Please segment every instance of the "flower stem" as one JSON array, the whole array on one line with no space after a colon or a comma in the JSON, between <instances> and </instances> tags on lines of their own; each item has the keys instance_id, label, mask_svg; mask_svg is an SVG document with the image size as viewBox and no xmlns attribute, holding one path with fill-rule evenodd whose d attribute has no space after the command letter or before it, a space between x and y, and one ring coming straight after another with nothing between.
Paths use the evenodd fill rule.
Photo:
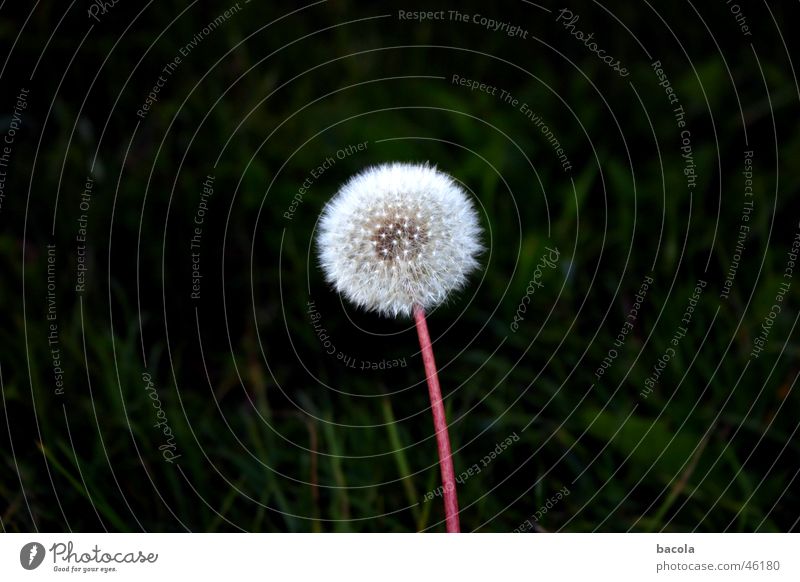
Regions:
<instances>
[{"instance_id":1,"label":"flower stem","mask_svg":"<svg viewBox=\"0 0 800 582\"><path fill-rule=\"evenodd\" d=\"M420 306L414 306L414 316L421 349L427 379L436 435L444 496L446 523L446 529L448 533L460 533L458 504L456 490L456 484L446 418L431 341L426 322L424 309Z\"/></svg>"}]
</instances>

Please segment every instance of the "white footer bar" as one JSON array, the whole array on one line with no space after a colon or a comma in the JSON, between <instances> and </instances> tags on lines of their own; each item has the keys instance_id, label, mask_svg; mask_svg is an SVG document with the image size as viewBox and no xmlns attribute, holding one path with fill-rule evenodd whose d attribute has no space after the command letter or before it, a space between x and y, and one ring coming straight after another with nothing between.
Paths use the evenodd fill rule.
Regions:
<instances>
[{"instance_id":1,"label":"white footer bar","mask_svg":"<svg viewBox=\"0 0 800 582\"><path fill-rule=\"evenodd\" d=\"M450 580L492 582L524 580L665 580L800 581L800 536L791 534L383 534L0 534L0 580L159 580L216 579L233 582L249 580L305 580L325 582L391 581L418 582L446 577Z\"/></svg>"}]
</instances>

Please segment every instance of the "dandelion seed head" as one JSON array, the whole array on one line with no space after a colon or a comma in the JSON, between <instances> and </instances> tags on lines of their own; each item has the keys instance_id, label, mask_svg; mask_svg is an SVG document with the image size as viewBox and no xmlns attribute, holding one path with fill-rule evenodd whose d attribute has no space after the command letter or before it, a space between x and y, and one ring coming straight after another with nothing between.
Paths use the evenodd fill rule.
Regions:
<instances>
[{"instance_id":1,"label":"dandelion seed head","mask_svg":"<svg viewBox=\"0 0 800 582\"><path fill-rule=\"evenodd\" d=\"M322 213L317 241L320 262L327 281L352 302L361 307L387 316L410 315L415 304L429 310L444 301L450 293L464 286L470 272L478 266L477 256L481 251L479 220L472 201L450 176L424 164L393 163L371 167L351 178L328 203Z\"/></svg>"}]
</instances>

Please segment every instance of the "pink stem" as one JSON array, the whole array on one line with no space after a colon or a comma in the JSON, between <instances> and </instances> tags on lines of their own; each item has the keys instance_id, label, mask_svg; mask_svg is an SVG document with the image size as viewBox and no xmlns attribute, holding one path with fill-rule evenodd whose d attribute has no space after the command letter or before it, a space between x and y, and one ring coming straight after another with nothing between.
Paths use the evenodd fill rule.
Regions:
<instances>
[{"instance_id":1,"label":"pink stem","mask_svg":"<svg viewBox=\"0 0 800 582\"><path fill-rule=\"evenodd\" d=\"M446 529L448 533L460 533L458 504L456 490L456 484L447 424L434 356L424 310L421 306L414 306L414 315L427 379L437 441L440 467L443 485L446 522Z\"/></svg>"}]
</instances>

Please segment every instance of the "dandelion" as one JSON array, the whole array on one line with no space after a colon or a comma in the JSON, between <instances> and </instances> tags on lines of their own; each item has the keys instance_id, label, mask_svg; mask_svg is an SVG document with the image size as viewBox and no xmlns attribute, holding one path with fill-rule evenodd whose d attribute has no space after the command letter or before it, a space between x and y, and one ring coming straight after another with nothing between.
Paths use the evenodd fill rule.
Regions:
<instances>
[{"instance_id":1,"label":"dandelion","mask_svg":"<svg viewBox=\"0 0 800 582\"><path fill-rule=\"evenodd\" d=\"M465 286L468 274L478 266L477 256L481 251L479 219L473 204L461 187L449 176L428 165L395 163L371 167L350 179L326 206L320 219L318 245L320 262L328 282L349 300L361 308L391 317L413 315L417 328L433 412L444 492L447 532L459 532L458 510L453 466L444 408L425 312L444 302L452 292Z\"/></svg>"},{"instance_id":2,"label":"dandelion","mask_svg":"<svg viewBox=\"0 0 800 582\"><path fill-rule=\"evenodd\" d=\"M416 304L427 310L443 302L451 292L464 286L467 276L477 265L476 256L480 250L478 218L472 203L465 193L450 177L430 166L396 163L373 167L353 177L327 205L320 220L319 249L321 263L327 279L337 290L358 306L388 316L411 315Z\"/></svg>"}]
</instances>

